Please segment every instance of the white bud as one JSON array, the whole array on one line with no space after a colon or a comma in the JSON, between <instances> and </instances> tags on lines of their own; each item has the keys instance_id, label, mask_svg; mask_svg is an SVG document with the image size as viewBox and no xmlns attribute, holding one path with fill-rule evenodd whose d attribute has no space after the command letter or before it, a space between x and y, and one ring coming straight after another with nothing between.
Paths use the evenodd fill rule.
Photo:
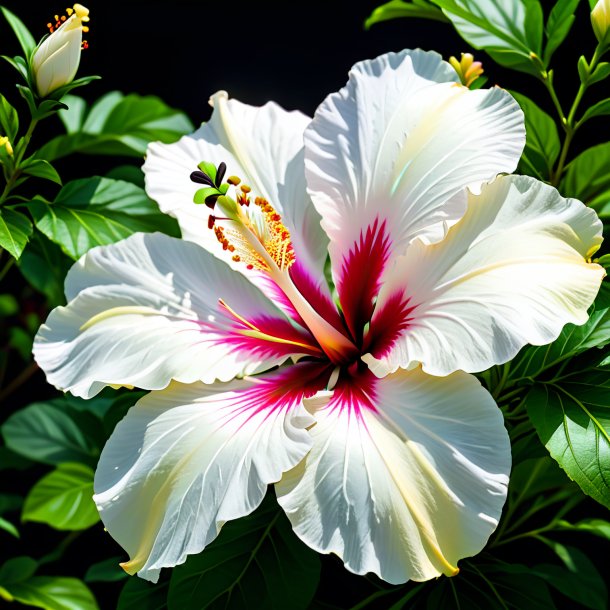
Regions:
<instances>
[{"instance_id":1,"label":"white bud","mask_svg":"<svg viewBox=\"0 0 610 610\"><path fill-rule=\"evenodd\" d=\"M600 43L606 42L610 42L610 0L599 0L591 12L591 20L594 32L597 39Z\"/></svg>"},{"instance_id":2,"label":"white bud","mask_svg":"<svg viewBox=\"0 0 610 610\"><path fill-rule=\"evenodd\" d=\"M58 88L72 82L76 75L80 60L82 41L82 33L89 30L83 23L89 21L89 10L79 4L75 4L68 18L39 45L34 54L31 62L31 66L39 96L45 97Z\"/></svg>"}]
</instances>

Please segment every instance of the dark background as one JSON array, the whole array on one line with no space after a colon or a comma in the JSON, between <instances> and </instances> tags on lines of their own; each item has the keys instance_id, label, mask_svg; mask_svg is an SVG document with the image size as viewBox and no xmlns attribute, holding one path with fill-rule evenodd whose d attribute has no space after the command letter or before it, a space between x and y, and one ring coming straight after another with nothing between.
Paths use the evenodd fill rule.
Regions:
<instances>
[{"instance_id":1,"label":"dark background","mask_svg":"<svg viewBox=\"0 0 610 610\"><path fill-rule=\"evenodd\" d=\"M303 2L181 0L172 2L90 0L83 3L91 10L89 49L83 52L79 76L99 74L103 79L74 92L90 101L111 90L159 96L169 104L186 112L196 125L210 117L209 96L220 88L228 91L231 96L257 106L271 99L288 109L299 109L311 115L325 96L343 86L352 63L390 51L419 47L440 52L445 58L470 50L449 24L411 18L382 23L365 32L363 22L380 1L315 0ZM589 21L587 0L582 0L576 23L565 45L555 54L556 85L565 110L569 107L579 83L575 65L580 54L591 57L595 44ZM352 605L370 590L365 580L348 574L335 558L325 556L322 585L328 602ZM80 577L93 561L122 553L98 527L71 546L65 557L70 573ZM474 54L483 61L490 85L496 84L525 93L552 114L553 110L543 86L531 76L502 69L491 62L481 51ZM0 0L26 23L37 40L47 32L46 23L68 6L61 1L40 1ZM70 179L99 174L128 160L118 158L80 157L59 160L57 170ZM32 401L56 395L39 371L3 406L2 421L12 411ZM65 535L31 523L24 531L26 538L9 550L9 555L22 553L24 548L40 548L40 555L54 548ZM14 86L18 74L4 62L0 62L0 90L25 116L26 109ZM600 140L600 123L593 121L575 138L574 153ZM21 51L6 22L0 19L0 54L15 55ZM35 134L33 146L62 131L57 119L45 120ZM120 585L92 586L104 607L112 608ZM19 293L23 282L17 269L12 269L5 279L0 291ZM590 100L609 96L608 84L595 85ZM18 373L24 362L9 363L9 379ZM34 481L29 473L22 482L26 491ZM62 568L48 566L47 573Z\"/></svg>"}]
</instances>

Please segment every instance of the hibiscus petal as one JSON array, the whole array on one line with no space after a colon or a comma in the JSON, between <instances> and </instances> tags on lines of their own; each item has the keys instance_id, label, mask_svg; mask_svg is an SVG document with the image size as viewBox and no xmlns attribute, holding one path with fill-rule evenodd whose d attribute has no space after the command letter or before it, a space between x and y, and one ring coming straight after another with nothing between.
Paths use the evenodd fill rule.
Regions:
<instances>
[{"instance_id":1,"label":"hibiscus petal","mask_svg":"<svg viewBox=\"0 0 610 610\"><path fill-rule=\"evenodd\" d=\"M334 275L344 311L353 309L349 300L354 284L367 280L362 293L374 291L390 253L402 254L408 242L418 235L434 242L443 237L446 227L463 216L466 205L465 187L515 169L525 142L523 114L515 100L501 89L471 91L456 83L457 74L438 54L417 50L391 53L355 65L345 88L331 95L321 104L305 134L306 175L309 192L331 242L330 249ZM361 278L361 266L350 264L355 252L360 246L362 258L376 259L381 270L372 277Z\"/></svg>"},{"instance_id":2,"label":"hibiscus petal","mask_svg":"<svg viewBox=\"0 0 610 610\"><path fill-rule=\"evenodd\" d=\"M349 570L359 574L373 572L392 584L430 579L441 574L456 575L458 559L478 554L497 525L506 496L511 461L509 440L500 413L491 397L472 376L460 372L444 378L431 377L417 369L407 372L403 370L381 380L369 375L338 385L330 402L313 413L317 423L310 430L313 440L312 450L298 466L284 475L276 487L278 498L299 537L318 552L338 554Z\"/></svg>"},{"instance_id":3,"label":"hibiscus petal","mask_svg":"<svg viewBox=\"0 0 610 610\"><path fill-rule=\"evenodd\" d=\"M137 234L116 244L91 250L70 270L66 281L67 306L56 308L37 334L34 345L34 357L53 385L79 396L92 397L106 385L129 385L150 389L162 389L173 379L186 383L199 380L209 383L217 379L224 381L276 365L292 354L316 354L305 346L312 340L309 334L294 327L288 320L255 286L197 245L158 234ZM219 302L220 297L234 311L262 331L257 334ZM270 332L276 336L265 341Z\"/></svg>"},{"instance_id":4,"label":"hibiscus petal","mask_svg":"<svg viewBox=\"0 0 610 610\"><path fill-rule=\"evenodd\" d=\"M143 167L146 177L146 188L148 195L158 202L161 210L177 218L184 238L199 244L243 272L245 266L232 263L230 254L222 250L213 233L207 227L211 211L207 206L193 204L193 196L201 186L192 182L189 177L201 161L227 164L228 175L237 175L253 189L253 193L266 198L282 216L282 220L290 231L294 248L298 258L316 278L322 274L328 240L320 226L320 219L306 192L303 162L303 131L310 121L307 116L297 111L287 112L272 101L261 107L251 106L227 97L226 92L218 92L209 100L214 107L212 117L193 134L182 138L174 144L151 143L148 148L146 161Z\"/></svg>"},{"instance_id":5,"label":"hibiscus petal","mask_svg":"<svg viewBox=\"0 0 610 610\"><path fill-rule=\"evenodd\" d=\"M95 501L107 531L130 554L130 560L122 565L129 574L138 572L141 577L156 582L160 569L184 563L188 554L198 553L216 538L224 522L250 514L262 501L268 484L279 480L283 472L295 466L310 449L311 439L306 429L314 420L302 406L303 396L319 388L315 380L321 371L320 366L296 366L256 379L206 385L198 383L187 386L175 383L163 391L151 393L137 403L113 432L101 455L95 478Z\"/></svg>"},{"instance_id":6,"label":"hibiscus petal","mask_svg":"<svg viewBox=\"0 0 610 610\"><path fill-rule=\"evenodd\" d=\"M474 372L508 361L527 343L542 345L555 340L566 323L583 324L587 319L587 310L597 294L604 271L599 265L586 262L601 244L602 224L594 212L577 200L564 198L552 187L525 176L498 177L478 195L471 195L467 213L442 242L430 246L416 240L398 261L381 292L371 326L371 335L384 332L391 340L372 341L371 355L365 357L375 374L382 376L399 367L407 368L412 362L422 362L424 371L436 375L445 375L457 369ZM388 332L388 321L403 324L399 333ZM403 316L390 315L402 306Z\"/></svg>"}]
</instances>

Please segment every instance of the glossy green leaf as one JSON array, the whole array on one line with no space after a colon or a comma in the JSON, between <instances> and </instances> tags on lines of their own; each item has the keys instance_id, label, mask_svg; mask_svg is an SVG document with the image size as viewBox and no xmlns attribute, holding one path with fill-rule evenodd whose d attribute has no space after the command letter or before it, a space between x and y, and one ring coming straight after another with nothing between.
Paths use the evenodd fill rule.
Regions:
<instances>
[{"instance_id":1,"label":"glossy green leaf","mask_svg":"<svg viewBox=\"0 0 610 610\"><path fill-rule=\"evenodd\" d=\"M1 93L0 95L0 136L8 136L9 140L13 143L15 142L17 136L19 125L19 120L17 112L15 109Z\"/></svg>"},{"instance_id":2,"label":"glossy green leaf","mask_svg":"<svg viewBox=\"0 0 610 610\"><path fill-rule=\"evenodd\" d=\"M6 445L14 451L30 459L53 465L71 461L94 466L100 453L100 442L98 437L100 425L93 420L89 414L81 413L70 407L68 399L60 398L46 402L34 403L12 414L4 423L1 428ZM95 403L95 398L91 401Z\"/></svg>"},{"instance_id":3,"label":"glossy green leaf","mask_svg":"<svg viewBox=\"0 0 610 610\"><path fill-rule=\"evenodd\" d=\"M4 446L0 446L0 472L6 470L15 470L22 471L31 467L36 463ZM2 495L0 495L0 512L2 512Z\"/></svg>"},{"instance_id":4,"label":"glossy green leaf","mask_svg":"<svg viewBox=\"0 0 610 610\"><path fill-rule=\"evenodd\" d=\"M160 231L173 235L179 235L176 223L173 219L159 211L158 207L146 194L144 190L128 182L99 177L71 181L64 186L53 203L49 204L41 200L34 200L30 206L37 228L52 241L59 245L65 254L76 259L93 247L113 243L127 237L136 232L147 232Z\"/></svg>"},{"instance_id":5,"label":"glossy green leaf","mask_svg":"<svg viewBox=\"0 0 610 610\"><path fill-rule=\"evenodd\" d=\"M589 148L579 155L569 164L560 188L563 195L577 198L596 210L599 216L603 219L610 218L610 173L607 169L610 165L610 144L609 142Z\"/></svg>"},{"instance_id":6,"label":"glossy green leaf","mask_svg":"<svg viewBox=\"0 0 610 610\"><path fill-rule=\"evenodd\" d=\"M143 189L145 188L144 172L142 171L141 167L133 165L121 165L113 168L104 176L111 179L127 181Z\"/></svg>"},{"instance_id":7,"label":"glossy green leaf","mask_svg":"<svg viewBox=\"0 0 610 610\"><path fill-rule=\"evenodd\" d=\"M25 581L8 585L1 585L0 590L0 597L4 597L11 601L15 600L23 604L47 610L98 610L97 602L88 587L81 581L75 578L50 576L34 576Z\"/></svg>"},{"instance_id":8,"label":"glossy green leaf","mask_svg":"<svg viewBox=\"0 0 610 610\"><path fill-rule=\"evenodd\" d=\"M513 381L524 379L535 379L548 370L569 358L579 354L588 349L595 347L599 348L610 344L610 309L600 306L592 307L588 321L584 325L578 326L571 324L566 325L556 340L549 344L542 346L526 346L511 363L510 376Z\"/></svg>"},{"instance_id":9,"label":"glossy green leaf","mask_svg":"<svg viewBox=\"0 0 610 610\"><path fill-rule=\"evenodd\" d=\"M15 525L8 520L3 517L0 517L0 530L1 530L11 535L16 538L20 537L19 531Z\"/></svg>"},{"instance_id":10,"label":"glossy green leaf","mask_svg":"<svg viewBox=\"0 0 610 610\"><path fill-rule=\"evenodd\" d=\"M128 578L127 573L120 567L119 563L125 559L117 556L94 564L88 568L84 578L85 582L114 582L124 580Z\"/></svg>"},{"instance_id":11,"label":"glossy green leaf","mask_svg":"<svg viewBox=\"0 0 610 610\"><path fill-rule=\"evenodd\" d=\"M2 208L0 211L0 247L4 249L15 258L19 259L26 245L33 230L32 224L28 218L22 213L12 209Z\"/></svg>"},{"instance_id":12,"label":"glossy green leaf","mask_svg":"<svg viewBox=\"0 0 610 610\"><path fill-rule=\"evenodd\" d=\"M570 31L575 19L574 13L581 0L558 0L549 15L545 28L545 32L547 41L544 52L544 63L548 65L553 54L565 39Z\"/></svg>"},{"instance_id":13,"label":"glossy green leaf","mask_svg":"<svg viewBox=\"0 0 610 610\"><path fill-rule=\"evenodd\" d=\"M24 24L17 16L7 9L1 6L0 9L11 28L15 34L26 56L27 56L33 51L36 46L36 42L27 28Z\"/></svg>"},{"instance_id":14,"label":"glossy green leaf","mask_svg":"<svg viewBox=\"0 0 610 610\"><path fill-rule=\"evenodd\" d=\"M272 495L268 494L262 505L252 515L226 524L219 537L199 555L189 557L186 563L174 569L171 578L168 599L169 610L200 610L208 608L246 608L250 607L299 610L308 608L318 586L320 567L319 557L296 537L286 517L277 505Z\"/></svg>"},{"instance_id":15,"label":"glossy green leaf","mask_svg":"<svg viewBox=\"0 0 610 610\"><path fill-rule=\"evenodd\" d=\"M545 181L550 176L555 162L559 155L561 145L557 128L554 120L531 100L524 95L511 91L523 111L525 116L526 138L526 145L520 163L521 172Z\"/></svg>"},{"instance_id":16,"label":"glossy green leaf","mask_svg":"<svg viewBox=\"0 0 610 610\"><path fill-rule=\"evenodd\" d=\"M579 373L556 384L536 384L530 391L525 400L527 412L543 444L569 477L576 482L584 493L610 508L610 376L607 370L597 369Z\"/></svg>"},{"instance_id":17,"label":"glossy green leaf","mask_svg":"<svg viewBox=\"0 0 610 610\"><path fill-rule=\"evenodd\" d=\"M557 527L562 530L585 532L605 539L610 541L610 521L594 518L588 518L590 519L585 519L573 524L566 521L562 520L557 523Z\"/></svg>"},{"instance_id":18,"label":"glossy green leaf","mask_svg":"<svg viewBox=\"0 0 610 610\"><path fill-rule=\"evenodd\" d=\"M31 158L25 161L21 166L21 170L24 174L48 180L60 185L62 184L61 178L53 166L47 160Z\"/></svg>"},{"instance_id":19,"label":"glossy green leaf","mask_svg":"<svg viewBox=\"0 0 610 610\"><path fill-rule=\"evenodd\" d=\"M538 0L434 0L434 4L440 7L462 37L474 48L483 50L501 65L536 75L540 74L540 68L531 58L532 53L542 60L542 49L543 18L541 5Z\"/></svg>"},{"instance_id":20,"label":"glossy green leaf","mask_svg":"<svg viewBox=\"0 0 610 610\"><path fill-rule=\"evenodd\" d=\"M50 306L65 305L64 286L64 279L73 261L64 254L58 246L37 230L33 235L18 262L18 266L22 274L29 284L46 296Z\"/></svg>"},{"instance_id":21,"label":"glossy green leaf","mask_svg":"<svg viewBox=\"0 0 610 610\"><path fill-rule=\"evenodd\" d=\"M76 133L81 130L87 111L87 102L82 98L75 95L67 94L62 99L63 103L68 107L58 111L58 116L62 122L68 134Z\"/></svg>"},{"instance_id":22,"label":"glossy green leaf","mask_svg":"<svg viewBox=\"0 0 610 610\"><path fill-rule=\"evenodd\" d=\"M42 478L33 486L25 500L22 515L22 521L33 521L47 524L55 529L72 531L86 529L90 527L99 521L99 515L92 499L93 493L93 483L94 471L89 467L79 463L62 463L53 471Z\"/></svg>"},{"instance_id":23,"label":"glossy green leaf","mask_svg":"<svg viewBox=\"0 0 610 610\"><path fill-rule=\"evenodd\" d=\"M29 579L36 571L38 567L37 561L30 557L26 556L21 556L8 559L0 568L0 585L6 585L23 581Z\"/></svg>"},{"instance_id":24,"label":"glossy green leaf","mask_svg":"<svg viewBox=\"0 0 610 610\"><path fill-rule=\"evenodd\" d=\"M39 150L38 157L52 161L76 152L87 154L122 155L140 157L144 155L148 143L152 141L173 142L183 135L193 131L193 125L185 114L168 106L157 97L132 95L124 96L118 92L111 92L98 100L88 112L82 109L82 102L76 102L78 109L71 111L64 118L68 125L69 133L52 139ZM75 105L74 96L71 104Z\"/></svg>"},{"instance_id":25,"label":"glossy green leaf","mask_svg":"<svg viewBox=\"0 0 610 610\"><path fill-rule=\"evenodd\" d=\"M412 0L408 1L402 0L392 0L373 10L370 16L365 20L365 29L369 29L373 25L381 22L400 18L411 17L418 17L447 22L448 20L440 9L430 2L423 0Z\"/></svg>"},{"instance_id":26,"label":"glossy green leaf","mask_svg":"<svg viewBox=\"0 0 610 610\"><path fill-rule=\"evenodd\" d=\"M610 98L601 101L588 108L578 123L581 124L588 120L592 118L606 115L610 115Z\"/></svg>"},{"instance_id":27,"label":"glossy green leaf","mask_svg":"<svg viewBox=\"0 0 610 610\"><path fill-rule=\"evenodd\" d=\"M593 84L600 81L605 80L610 74L610 63L606 62L600 62L593 73L589 77L588 81L589 85Z\"/></svg>"},{"instance_id":28,"label":"glossy green leaf","mask_svg":"<svg viewBox=\"0 0 610 610\"><path fill-rule=\"evenodd\" d=\"M117 605L116 610L164 610L168 607L166 602L169 583L168 581L162 581L156 584L151 583L134 576L129 579L123 588L120 594ZM188 606L183 609L192 610Z\"/></svg>"}]
</instances>

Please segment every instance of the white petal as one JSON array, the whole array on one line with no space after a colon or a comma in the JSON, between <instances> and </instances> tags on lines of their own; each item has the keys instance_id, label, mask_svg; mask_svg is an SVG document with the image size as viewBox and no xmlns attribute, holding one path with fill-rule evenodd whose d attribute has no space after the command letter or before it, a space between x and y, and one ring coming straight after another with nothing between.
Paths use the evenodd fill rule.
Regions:
<instances>
[{"instance_id":1,"label":"white petal","mask_svg":"<svg viewBox=\"0 0 610 610\"><path fill-rule=\"evenodd\" d=\"M381 376L398 367L407 367L413 361L422 363L424 371L436 375L444 375L459 369L474 372L510 360L525 343L541 345L554 341L566 323L583 324L587 318L587 311L597 293L605 271L598 265L586 261L601 244L602 225L595 213L576 200L562 198L554 188L525 176L498 177L495 182L484 187L480 196L471 195L467 213L441 243L430 245L415 241L397 264L379 296L378 306L370 328L387 324L383 303L397 297L409 306L409 318L401 338L383 354L372 352L376 358L364 357L375 372Z\"/></svg>"},{"instance_id":2,"label":"white petal","mask_svg":"<svg viewBox=\"0 0 610 610\"><path fill-rule=\"evenodd\" d=\"M162 389L173 379L186 383L201 380L209 384L216 379L227 381L238 375L252 373L285 360L287 355L274 354L266 356L256 350L238 349L228 338L236 320L219 303L219 297L247 320L268 319L287 325L287 319L256 287L197 245L158 234L137 234L116 244L91 250L72 267L66 279L66 294L69 304L55 309L36 335L33 355L51 383L78 396L92 397L106 385L129 385L150 389Z\"/></svg>"},{"instance_id":3,"label":"white petal","mask_svg":"<svg viewBox=\"0 0 610 610\"><path fill-rule=\"evenodd\" d=\"M268 391L274 384L266 385L260 378L255 382L243 380L209 386L198 383L186 386L175 383L162 392L153 392L138 402L117 427L102 452L95 478L95 501L106 529L130 555L130 561L121 565L131 574L138 572L141 577L156 582L160 569L184 563L188 554L198 553L216 537L225 522L249 514L259 505L265 495L267 484L279 480L283 472L297 464L311 447L311 440L305 428L314 422L294 395L281 402Z\"/></svg>"},{"instance_id":4,"label":"white petal","mask_svg":"<svg viewBox=\"0 0 610 610\"><path fill-rule=\"evenodd\" d=\"M310 431L314 443L311 451L300 465L285 475L276 486L278 498L299 537L318 552L337 554L351 571L360 574L373 572L392 584L456 574L458 559L478 554L497 525L506 496L510 461L510 444L500 413L491 397L472 376L460 372L444 378L430 377L417 369L407 372L403 370L381 380L367 381L358 388L336 390L328 405L313 413L317 423Z\"/></svg>"},{"instance_id":5,"label":"white petal","mask_svg":"<svg viewBox=\"0 0 610 610\"><path fill-rule=\"evenodd\" d=\"M253 193L266 198L282 216L284 223L290 231L294 247L300 260L313 272L321 272L326 255L327 239L320 226L320 220L306 192L303 162L303 131L311 120L299 111L287 112L272 101L261 107L250 106L233 99L228 100L226 92L219 92L210 99L214 109L211 119L191 136L186 136L174 144L153 143L149 145L146 162L143 167L146 177L146 188L149 196L158 202L161 210L177 218L184 238L198 243L218 256L230 262L230 256L223 252L212 232L207 227L209 207L192 203L194 194L201 186L190 181L189 176L201 161L227 164L228 175L237 175L253 189ZM237 270L243 271L243 265L236 265Z\"/></svg>"},{"instance_id":6,"label":"white petal","mask_svg":"<svg viewBox=\"0 0 610 610\"><path fill-rule=\"evenodd\" d=\"M354 65L347 86L326 98L316 112L312 122L305 132L306 175L309 192L331 242L330 250L335 277L339 276L343 257L376 221L385 225L394 252L402 254L407 243L416 236L438 241L443 235L447 224L452 224L464 213L466 202L463 189L515 169L525 142L523 114L515 100L502 89L471 91L456 83L457 73L437 54L418 50L391 53Z\"/></svg>"}]
</instances>

